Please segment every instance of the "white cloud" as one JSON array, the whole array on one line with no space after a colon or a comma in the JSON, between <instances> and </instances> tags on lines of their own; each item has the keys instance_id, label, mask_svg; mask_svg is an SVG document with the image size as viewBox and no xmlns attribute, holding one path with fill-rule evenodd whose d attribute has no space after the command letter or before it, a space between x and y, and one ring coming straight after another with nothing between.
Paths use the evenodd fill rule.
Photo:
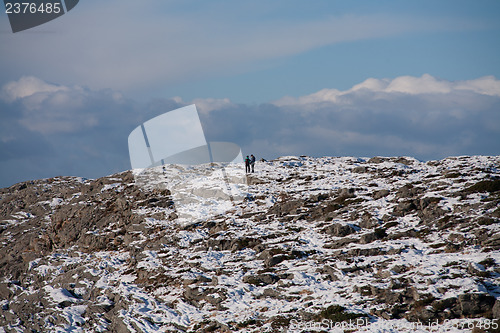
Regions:
<instances>
[{"instance_id":1,"label":"white cloud","mask_svg":"<svg viewBox=\"0 0 500 333\"><path fill-rule=\"evenodd\" d=\"M458 90L467 90L482 94L494 96L500 96L500 81L493 76L486 76L475 80L459 81L455 82L454 88Z\"/></svg>"},{"instance_id":2,"label":"white cloud","mask_svg":"<svg viewBox=\"0 0 500 333\"><path fill-rule=\"evenodd\" d=\"M351 91L355 91L364 89L372 91L382 91L388 87L390 80L386 79L382 79L368 78L363 82L354 86L351 90Z\"/></svg>"},{"instance_id":3,"label":"white cloud","mask_svg":"<svg viewBox=\"0 0 500 333\"><path fill-rule=\"evenodd\" d=\"M261 144L259 153L269 156L277 153L289 155L309 154L314 155L346 155L363 156L386 155L408 155L423 159L442 158L451 155L484 154L498 154L500 138L500 114L499 109L500 97L499 81L494 76L462 81L446 81L426 74L421 77L404 76L391 79L369 79L347 90L324 89L310 95L298 97L285 97L269 105L265 104L253 107L237 105L221 110L213 110L210 114L212 127L232 128L232 132L241 134L232 136L244 147L249 147L255 152ZM218 131L214 131L218 136L223 135Z\"/></svg>"},{"instance_id":4,"label":"white cloud","mask_svg":"<svg viewBox=\"0 0 500 333\"><path fill-rule=\"evenodd\" d=\"M370 78L346 91L340 91L336 89L324 89L312 94L296 98L287 96L272 103L278 106L306 105L315 103L330 102L335 103L340 102L339 97L345 97L357 93L365 92L376 93L383 93L387 96L395 93L399 93L413 95L438 94L445 94L467 92L484 95L496 96L500 96L500 81L492 76L488 76L470 80L456 81L449 81L436 78L428 74L425 74L420 77L407 76L403 76L392 79L380 79Z\"/></svg>"},{"instance_id":5,"label":"white cloud","mask_svg":"<svg viewBox=\"0 0 500 333\"><path fill-rule=\"evenodd\" d=\"M18 115L18 123L24 126L28 130L45 135L51 135L59 133L74 133L87 130L98 125L101 110L89 110L89 106L99 99L103 102L115 101L119 105L120 95L109 90L105 91L91 91L77 86L71 87L48 83L38 78L31 76L23 76L19 80L6 83L1 90L1 95L4 101L11 103L17 100L22 106Z\"/></svg>"},{"instance_id":6,"label":"white cloud","mask_svg":"<svg viewBox=\"0 0 500 333\"><path fill-rule=\"evenodd\" d=\"M68 88L58 85L51 84L32 76L23 76L17 81L12 81L4 85L1 90L1 97L6 100L10 102L14 100L31 96L40 93L53 93L59 91L66 91Z\"/></svg>"},{"instance_id":7,"label":"white cloud","mask_svg":"<svg viewBox=\"0 0 500 333\"><path fill-rule=\"evenodd\" d=\"M427 74L420 77L404 76L396 78L390 82L386 88L381 91L386 92L397 92L411 94L440 93L449 93L452 88L452 84L449 82L443 80L439 80Z\"/></svg>"},{"instance_id":8,"label":"white cloud","mask_svg":"<svg viewBox=\"0 0 500 333\"><path fill-rule=\"evenodd\" d=\"M198 111L204 113L209 113L209 112L214 110L218 110L229 107L234 106L234 105L228 98L220 99L209 98L201 99L203 98L199 98L191 101L190 104L196 104ZM184 102L183 103L182 99L177 99L176 101L183 104L188 104Z\"/></svg>"},{"instance_id":9,"label":"white cloud","mask_svg":"<svg viewBox=\"0 0 500 333\"><path fill-rule=\"evenodd\" d=\"M425 74L421 77L417 77L405 76L394 79L390 83L383 91L386 92L399 92L411 94L418 94L449 93L453 91L458 91L463 90L485 95L500 96L500 80L498 80L492 76L487 76L476 79L451 82L449 81L438 79L428 74Z\"/></svg>"}]
</instances>

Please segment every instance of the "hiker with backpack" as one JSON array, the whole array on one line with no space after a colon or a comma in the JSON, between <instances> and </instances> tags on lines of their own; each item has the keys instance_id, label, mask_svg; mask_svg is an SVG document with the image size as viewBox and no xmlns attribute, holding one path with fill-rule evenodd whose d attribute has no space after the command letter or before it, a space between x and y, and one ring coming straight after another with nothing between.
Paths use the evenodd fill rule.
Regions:
<instances>
[{"instance_id":1,"label":"hiker with backpack","mask_svg":"<svg viewBox=\"0 0 500 333\"><path fill-rule=\"evenodd\" d=\"M248 155L247 155L245 159L245 167L246 173L250 172L250 159Z\"/></svg>"},{"instance_id":2,"label":"hiker with backpack","mask_svg":"<svg viewBox=\"0 0 500 333\"><path fill-rule=\"evenodd\" d=\"M254 168L255 162L256 160L254 155L252 154L250 158L250 160L251 172L254 173Z\"/></svg>"}]
</instances>

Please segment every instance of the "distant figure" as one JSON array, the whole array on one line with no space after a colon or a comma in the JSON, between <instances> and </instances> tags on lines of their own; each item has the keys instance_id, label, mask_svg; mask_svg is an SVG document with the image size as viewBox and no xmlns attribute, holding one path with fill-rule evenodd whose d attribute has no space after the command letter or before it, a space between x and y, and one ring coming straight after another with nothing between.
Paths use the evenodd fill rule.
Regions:
<instances>
[{"instance_id":1,"label":"distant figure","mask_svg":"<svg viewBox=\"0 0 500 333\"><path fill-rule=\"evenodd\" d=\"M248 155L247 155L245 159L245 163L246 173L250 172L250 159Z\"/></svg>"},{"instance_id":2,"label":"distant figure","mask_svg":"<svg viewBox=\"0 0 500 333\"><path fill-rule=\"evenodd\" d=\"M256 159L254 155L252 154L250 158L250 160L251 172L254 173L254 167Z\"/></svg>"}]
</instances>

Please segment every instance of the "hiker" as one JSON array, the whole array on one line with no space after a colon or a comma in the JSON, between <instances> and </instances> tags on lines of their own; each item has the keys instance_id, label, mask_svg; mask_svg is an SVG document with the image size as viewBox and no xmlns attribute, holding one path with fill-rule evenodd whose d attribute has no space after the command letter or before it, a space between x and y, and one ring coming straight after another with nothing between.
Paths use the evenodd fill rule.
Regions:
<instances>
[{"instance_id":1,"label":"hiker","mask_svg":"<svg viewBox=\"0 0 500 333\"><path fill-rule=\"evenodd\" d=\"M250 172L250 159L248 155L247 155L245 159L245 165L246 173Z\"/></svg>"},{"instance_id":2,"label":"hiker","mask_svg":"<svg viewBox=\"0 0 500 333\"><path fill-rule=\"evenodd\" d=\"M254 155L252 154L250 158L250 160L251 172L254 173L254 168L255 162L256 160Z\"/></svg>"}]
</instances>

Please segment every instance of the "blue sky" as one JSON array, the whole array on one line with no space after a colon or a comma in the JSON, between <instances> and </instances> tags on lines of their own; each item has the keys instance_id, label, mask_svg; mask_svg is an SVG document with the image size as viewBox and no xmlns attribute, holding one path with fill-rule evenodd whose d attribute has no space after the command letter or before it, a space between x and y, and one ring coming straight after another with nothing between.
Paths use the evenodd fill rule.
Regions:
<instances>
[{"instance_id":1,"label":"blue sky","mask_svg":"<svg viewBox=\"0 0 500 333\"><path fill-rule=\"evenodd\" d=\"M373 18L376 24L386 18L393 30L381 32L378 38L363 37L332 43L328 43L283 57L267 59L256 64L250 64L250 70L239 73L230 72L217 76L169 88L178 95L189 98L198 97L229 97L239 102L259 102L276 99L284 95L297 96L312 93L326 87L341 89L347 89L369 77L383 78L404 75L418 76L428 73L447 80L471 79L486 75L499 77L500 67L499 61L500 47L497 41L500 35L499 30L500 6L499 2L447 1L384 1L378 2L357 1L353 2L317 1L315 6L296 1L293 6L285 6L285 21L323 20L334 16L340 20L347 16ZM274 19L282 18L282 13L278 9L272 12ZM363 18L355 23L362 26ZM357 28L349 26L346 31Z\"/></svg>"},{"instance_id":2,"label":"blue sky","mask_svg":"<svg viewBox=\"0 0 500 333\"><path fill-rule=\"evenodd\" d=\"M500 1L462 1L230 1L148 0L137 2L126 0L82 0L72 11L55 20L24 32L11 33L6 13L0 14L0 187L19 181L58 175L98 177L129 168L127 134L142 122L169 110L195 102L203 115L208 138L236 142L247 152L268 158L284 155L410 155L422 159L433 159L465 154L499 155L500 125ZM445 125L437 129L429 119L434 119Z\"/></svg>"}]
</instances>

